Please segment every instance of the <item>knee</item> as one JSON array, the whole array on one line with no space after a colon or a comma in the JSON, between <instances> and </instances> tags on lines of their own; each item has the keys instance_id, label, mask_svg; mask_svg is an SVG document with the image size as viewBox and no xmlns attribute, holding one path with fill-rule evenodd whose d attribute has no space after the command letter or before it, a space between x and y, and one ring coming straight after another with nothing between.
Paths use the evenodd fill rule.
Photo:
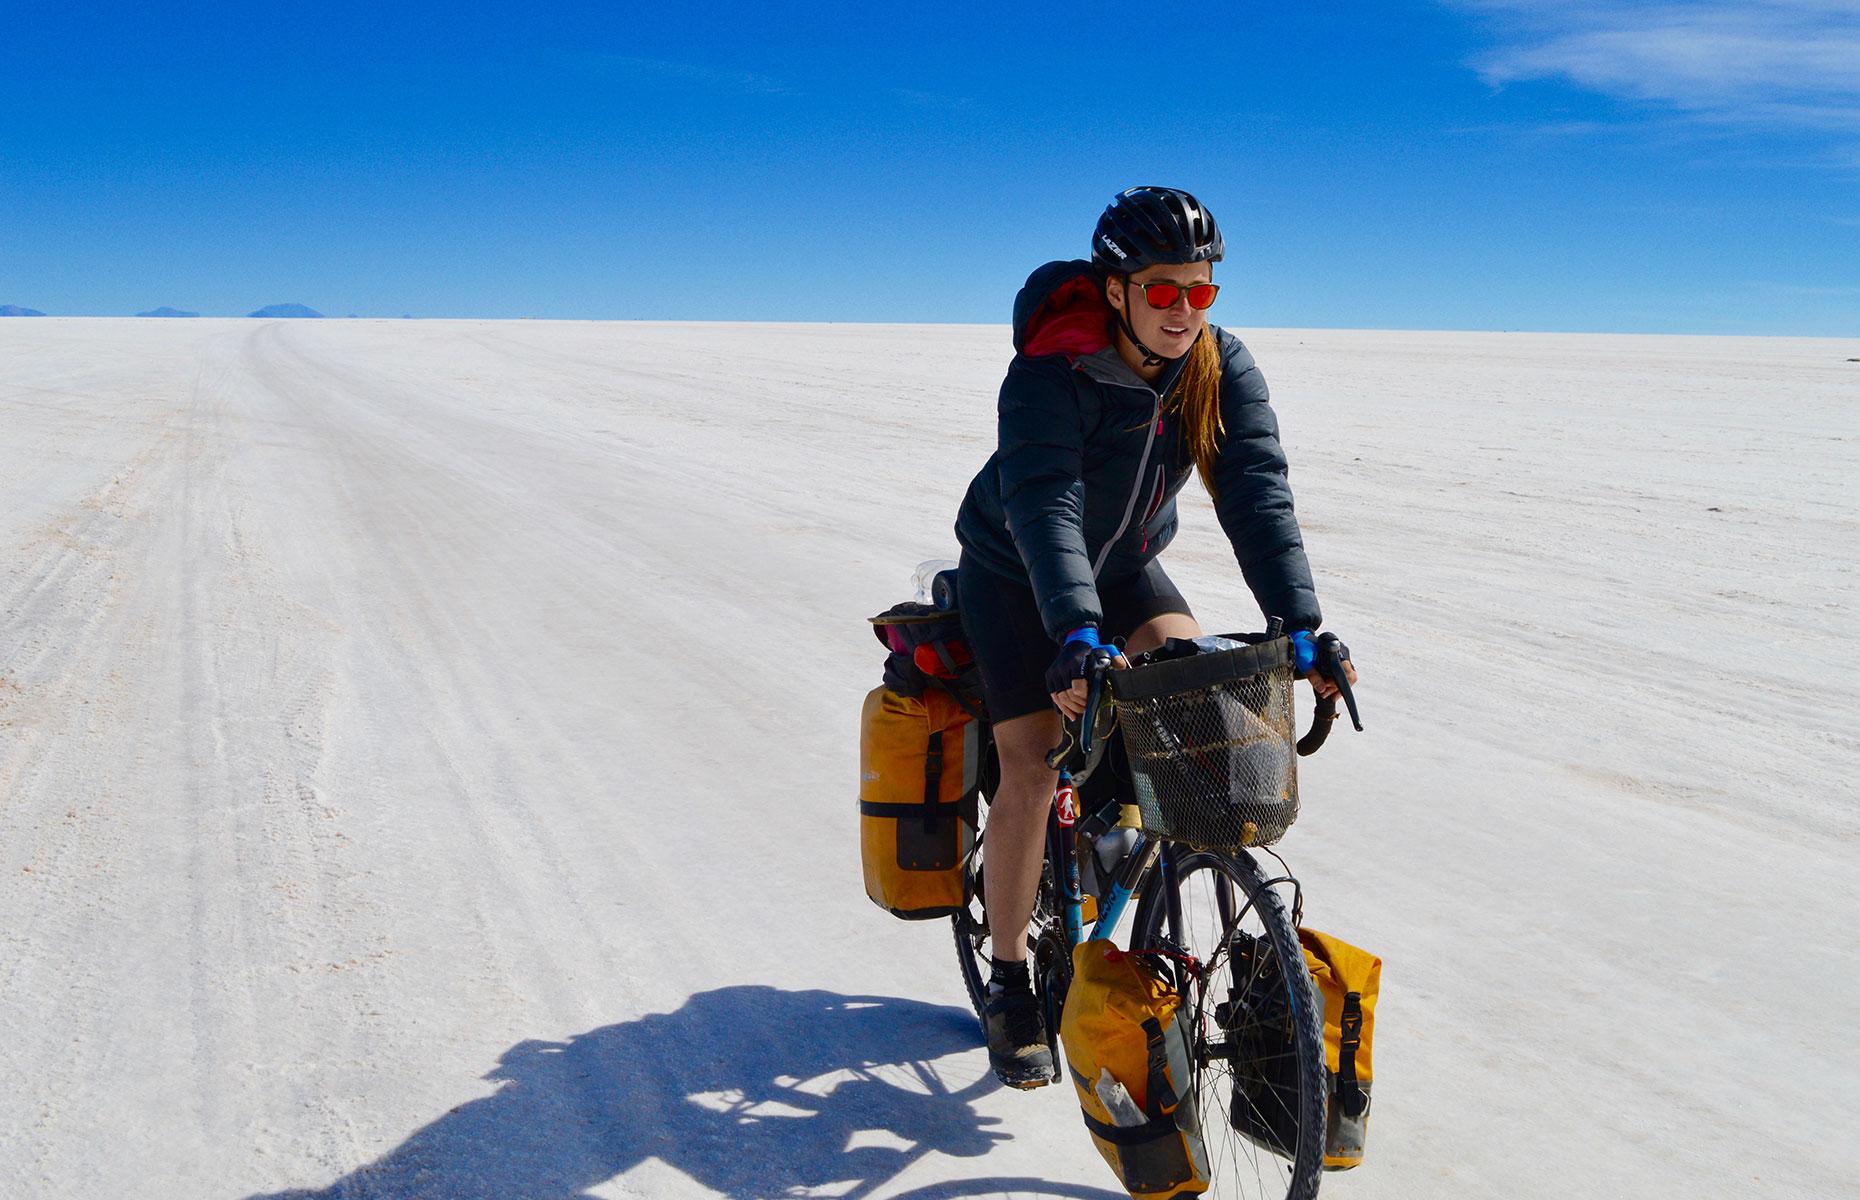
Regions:
<instances>
[{"instance_id":1,"label":"knee","mask_svg":"<svg viewBox=\"0 0 1860 1200\"><path fill-rule=\"evenodd\" d=\"M1057 772L1046 765L1045 755L1061 736L1059 716L1055 709L1043 713L1017 719L996 728L996 740L1001 776L997 802L1005 801L1013 808L1036 808L1050 802L1057 779Z\"/></svg>"},{"instance_id":2,"label":"knee","mask_svg":"<svg viewBox=\"0 0 1860 1200\"><path fill-rule=\"evenodd\" d=\"M1021 809L1043 810L1045 805L1050 804L1057 781L1057 772L1047 767L1040 756L1030 760L1016 763L1003 761L1001 779L998 794L993 801L996 805L1006 804Z\"/></svg>"}]
</instances>

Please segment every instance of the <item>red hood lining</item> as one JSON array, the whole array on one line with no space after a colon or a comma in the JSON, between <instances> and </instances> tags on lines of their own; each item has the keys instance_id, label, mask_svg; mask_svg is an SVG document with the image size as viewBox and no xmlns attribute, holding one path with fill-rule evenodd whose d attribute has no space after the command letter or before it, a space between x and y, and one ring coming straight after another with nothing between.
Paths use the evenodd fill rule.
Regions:
<instances>
[{"instance_id":1,"label":"red hood lining","mask_svg":"<svg viewBox=\"0 0 1860 1200\"><path fill-rule=\"evenodd\" d=\"M1090 279L1078 277L1064 282L1043 302L1027 326L1023 353L1029 356L1061 354L1073 359L1099 351L1110 344L1108 329L1110 310L1098 285Z\"/></svg>"}]
</instances>

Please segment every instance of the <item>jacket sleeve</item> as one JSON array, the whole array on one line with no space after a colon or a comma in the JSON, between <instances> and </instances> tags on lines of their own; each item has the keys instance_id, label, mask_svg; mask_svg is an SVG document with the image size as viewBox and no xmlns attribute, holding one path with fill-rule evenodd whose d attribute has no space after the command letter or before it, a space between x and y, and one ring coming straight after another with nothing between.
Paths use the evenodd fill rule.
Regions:
<instances>
[{"instance_id":1,"label":"jacket sleeve","mask_svg":"<svg viewBox=\"0 0 1860 1200\"><path fill-rule=\"evenodd\" d=\"M998 480L1008 529L1024 565L1048 635L1057 641L1081 625L1101 625L1102 615L1083 533L1083 419L1069 365L1061 359L1016 357L1003 383L998 404Z\"/></svg>"},{"instance_id":2,"label":"jacket sleeve","mask_svg":"<svg viewBox=\"0 0 1860 1200\"><path fill-rule=\"evenodd\" d=\"M1288 631L1319 628L1321 614L1294 509L1277 422L1269 403L1266 384L1249 351L1236 338L1222 334L1221 412L1225 433L1214 475L1216 509L1247 583L1264 615L1283 617Z\"/></svg>"}]
</instances>

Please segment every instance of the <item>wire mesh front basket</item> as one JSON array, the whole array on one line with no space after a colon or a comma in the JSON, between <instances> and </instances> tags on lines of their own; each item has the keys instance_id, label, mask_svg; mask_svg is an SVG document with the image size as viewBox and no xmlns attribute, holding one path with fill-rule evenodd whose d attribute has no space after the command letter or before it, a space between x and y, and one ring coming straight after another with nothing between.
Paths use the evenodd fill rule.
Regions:
<instances>
[{"instance_id":1,"label":"wire mesh front basket","mask_svg":"<svg viewBox=\"0 0 1860 1200\"><path fill-rule=\"evenodd\" d=\"M1207 848L1228 849L1268 845L1282 837L1297 816L1293 654L1290 639L1278 638L1258 644L1197 654L1107 673L1145 832Z\"/></svg>"}]
</instances>

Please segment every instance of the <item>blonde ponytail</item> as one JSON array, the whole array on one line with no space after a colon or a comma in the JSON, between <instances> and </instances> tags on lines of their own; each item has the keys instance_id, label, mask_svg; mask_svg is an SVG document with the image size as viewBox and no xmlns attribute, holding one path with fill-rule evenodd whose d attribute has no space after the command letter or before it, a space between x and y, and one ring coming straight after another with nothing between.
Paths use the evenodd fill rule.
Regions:
<instances>
[{"instance_id":1,"label":"blonde ponytail","mask_svg":"<svg viewBox=\"0 0 1860 1200\"><path fill-rule=\"evenodd\" d=\"M1210 496L1215 494L1214 472L1224 431L1220 408L1221 364L1215 336L1212 328L1205 328L1194 345L1171 393L1170 408L1179 414L1182 437L1194 459L1199 475Z\"/></svg>"}]
</instances>

